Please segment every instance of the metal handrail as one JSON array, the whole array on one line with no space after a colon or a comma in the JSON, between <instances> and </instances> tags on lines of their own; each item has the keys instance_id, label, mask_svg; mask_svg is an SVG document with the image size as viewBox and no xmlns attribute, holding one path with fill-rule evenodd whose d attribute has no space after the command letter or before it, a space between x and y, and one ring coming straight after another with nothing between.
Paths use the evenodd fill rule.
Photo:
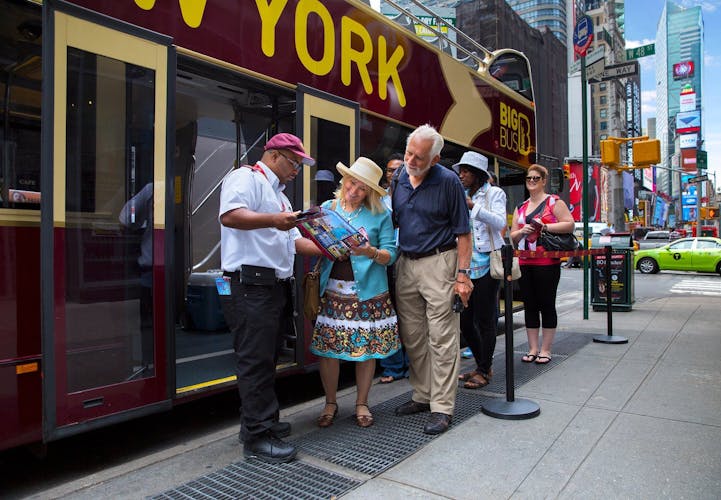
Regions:
<instances>
[{"instance_id":1,"label":"metal handrail","mask_svg":"<svg viewBox=\"0 0 721 500\"><path fill-rule=\"evenodd\" d=\"M221 185L226 175L236 167L233 166L223 175L215 186L208 193L200 202L196 208L191 212L191 216L195 215L215 192ZM265 136L265 132L262 132L261 134L246 151L243 156L239 159L239 164L243 159L247 157L248 152L254 148Z\"/></svg>"},{"instance_id":2,"label":"metal handrail","mask_svg":"<svg viewBox=\"0 0 721 500\"><path fill-rule=\"evenodd\" d=\"M385 0L383 1L396 9L403 14L409 17L415 22L423 26L431 32L435 34L438 40L438 46L440 50L443 50L442 42L446 42L455 47L464 54L478 63L479 69L486 66L493 56L492 52L471 38L462 31L447 22L427 7L422 4L417 0L408 0L427 14L436 18L439 28L442 23L451 31L478 50L485 57L479 57L478 53L472 51L452 40L446 35L426 23L407 10L396 3L392 0Z\"/></svg>"}]
</instances>

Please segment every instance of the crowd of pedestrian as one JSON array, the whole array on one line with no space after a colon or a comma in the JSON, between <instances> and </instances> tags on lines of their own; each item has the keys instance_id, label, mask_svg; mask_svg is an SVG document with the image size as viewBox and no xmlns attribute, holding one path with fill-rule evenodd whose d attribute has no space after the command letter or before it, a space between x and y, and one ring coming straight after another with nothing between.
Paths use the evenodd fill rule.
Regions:
<instances>
[{"instance_id":1,"label":"crowd of pedestrian","mask_svg":"<svg viewBox=\"0 0 721 500\"><path fill-rule=\"evenodd\" d=\"M281 439L291 433L290 423L280 422L274 383L278 348L282 333L292 321L293 262L296 254L319 257L321 299L309 350L318 356L325 403L317 419L318 427L331 427L339 411L336 397L341 360L354 363L357 389L354 417L358 427L370 427L375 422L368 403L377 359L383 368L380 382L389 383L408 376L413 390L410 399L394 410L399 416L428 412L422 432L437 435L451 426L459 379L469 390L486 386L493 377L492 360L496 341L498 280L491 276L490 254L503 246L508 223L506 192L494 185L486 156L469 150L450 170L439 163L445 140L432 126L423 124L408 135L405 152L388 158L385 173L374 161L360 156L350 167L337 163L340 180L332 194L329 188L337 177L329 171L322 170L327 196L321 207L335 211L352 226L363 230L365 242L352 248L346 257L330 259L295 227L298 215L283 192L286 183L295 178L304 165L314 165L298 137L282 132L266 142L261 160L232 171L223 182L220 202L221 260L228 296L223 298L225 316L234 336L237 382L241 403L241 436L244 456L270 462L293 461L297 447ZM554 298L561 266L558 259L523 259L521 283L530 350L522 361L542 363L551 362L551 346L557 323ZM525 180L530 198L513 210L510 238L521 249L544 250L537 240L540 231L573 232L573 220L564 201L545 193L546 168L532 164ZM460 374L460 341L463 337L475 361L476 369Z\"/></svg>"}]
</instances>

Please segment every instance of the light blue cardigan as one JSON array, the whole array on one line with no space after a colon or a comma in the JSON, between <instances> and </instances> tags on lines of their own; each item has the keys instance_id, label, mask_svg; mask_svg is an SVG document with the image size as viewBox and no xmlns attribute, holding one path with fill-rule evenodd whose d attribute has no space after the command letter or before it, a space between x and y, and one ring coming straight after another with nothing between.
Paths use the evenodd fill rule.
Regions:
<instances>
[{"instance_id":1,"label":"light blue cardigan","mask_svg":"<svg viewBox=\"0 0 721 500\"><path fill-rule=\"evenodd\" d=\"M390 251L390 260L388 266L393 264L397 257L397 250L391 216L389 211L385 210L381 213L374 214L364 205L357 217L352 221L352 225L357 228L364 228L368 236L370 244L380 250ZM353 271L359 300L364 301L388 291L386 266L379 264L368 257L357 255L351 255L350 260ZM334 261L323 257L320 278L320 292L322 297L325 291ZM322 204L323 209L330 209L334 200L329 200Z\"/></svg>"}]
</instances>

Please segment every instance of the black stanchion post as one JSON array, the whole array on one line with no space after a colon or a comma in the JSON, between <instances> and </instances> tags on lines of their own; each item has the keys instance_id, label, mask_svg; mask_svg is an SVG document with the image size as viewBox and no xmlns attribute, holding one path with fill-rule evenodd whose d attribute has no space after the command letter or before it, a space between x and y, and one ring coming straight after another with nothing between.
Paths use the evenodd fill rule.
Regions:
<instances>
[{"instance_id":1,"label":"black stanchion post","mask_svg":"<svg viewBox=\"0 0 721 500\"><path fill-rule=\"evenodd\" d=\"M506 400L496 399L483 405L482 412L487 415L497 418L516 420L533 418L540 414L540 408L538 404L532 401L525 399L516 400L514 392L513 337L513 292L511 272L514 248L510 245L503 245L502 254L504 269L505 338L506 394Z\"/></svg>"},{"instance_id":2,"label":"black stanchion post","mask_svg":"<svg viewBox=\"0 0 721 500\"><path fill-rule=\"evenodd\" d=\"M614 344L620 344L629 342L627 338L613 335L612 312L612 279L611 274L612 246L608 244L605 248L605 262L604 271L605 275L607 322L607 335L598 335L593 337L594 342Z\"/></svg>"}]
</instances>

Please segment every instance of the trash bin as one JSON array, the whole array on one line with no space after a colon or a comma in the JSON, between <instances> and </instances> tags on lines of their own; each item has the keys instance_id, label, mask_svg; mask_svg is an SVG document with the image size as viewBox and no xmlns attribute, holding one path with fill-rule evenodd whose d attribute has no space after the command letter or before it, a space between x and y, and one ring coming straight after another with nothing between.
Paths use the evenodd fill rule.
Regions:
<instances>
[{"instance_id":1,"label":"trash bin","mask_svg":"<svg viewBox=\"0 0 721 500\"><path fill-rule=\"evenodd\" d=\"M634 293L634 254L632 238L630 233L613 233L605 235L594 234L592 238L592 248L596 249L611 246L610 284L611 288L612 311L630 311L635 300ZM609 281L606 277L606 253L598 255L592 255L591 266L591 285L592 289L591 304L594 311L607 311L607 288Z\"/></svg>"},{"instance_id":2,"label":"trash bin","mask_svg":"<svg viewBox=\"0 0 721 500\"><path fill-rule=\"evenodd\" d=\"M211 331L216 331L226 328L226 324L216 286L216 278L222 276L222 270L193 273L189 276L186 300L187 309L194 328L198 330Z\"/></svg>"}]
</instances>

